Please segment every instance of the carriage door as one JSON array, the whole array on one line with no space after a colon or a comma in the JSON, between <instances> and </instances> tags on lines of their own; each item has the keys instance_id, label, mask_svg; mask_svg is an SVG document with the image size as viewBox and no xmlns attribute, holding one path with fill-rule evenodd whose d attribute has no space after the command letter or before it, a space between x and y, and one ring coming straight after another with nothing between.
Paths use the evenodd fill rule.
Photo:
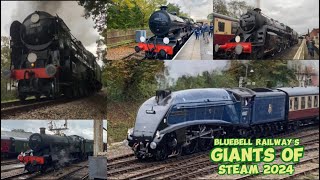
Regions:
<instances>
[{"instance_id":1,"label":"carriage door","mask_svg":"<svg viewBox=\"0 0 320 180\"><path fill-rule=\"evenodd\" d=\"M249 97L243 97L242 100L242 107L241 122L239 123L244 124L249 124L251 120L251 112L252 110L253 98Z\"/></svg>"}]
</instances>

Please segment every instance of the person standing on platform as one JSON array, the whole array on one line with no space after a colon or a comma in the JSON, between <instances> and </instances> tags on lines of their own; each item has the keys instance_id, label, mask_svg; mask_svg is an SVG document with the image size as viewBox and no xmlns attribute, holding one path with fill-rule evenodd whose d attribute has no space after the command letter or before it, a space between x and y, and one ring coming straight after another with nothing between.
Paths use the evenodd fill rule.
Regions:
<instances>
[{"instance_id":1,"label":"person standing on platform","mask_svg":"<svg viewBox=\"0 0 320 180\"><path fill-rule=\"evenodd\" d=\"M200 32L200 27L198 25L195 30L196 40L199 40Z\"/></svg>"},{"instance_id":2,"label":"person standing on platform","mask_svg":"<svg viewBox=\"0 0 320 180\"><path fill-rule=\"evenodd\" d=\"M208 25L208 23L204 23L206 24L203 26L203 37L206 43L208 44L209 42L209 37L208 36L210 29Z\"/></svg>"},{"instance_id":3,"label":"person standing on platform","mask_svg":"<svg viewBox=\"0 0 320 180\"><path fill-rule=\"evenodd\" d=\"M213 37L213 24L210 25L210 29L209 33L210 37Z\"/></svg>"},{"instance_id":4,"label":"person standing on platform","mask_svg":"<svg viewBox=\"0 0 320 180\"><path fill-rule=\"evenodd\" d=\"M308 53L313 59L314 57L314 51L315 47L314 49L315 43L315 41L311 38L308 36L306 38L306 44L308 49Z\"/></svg>"}]
</instances>

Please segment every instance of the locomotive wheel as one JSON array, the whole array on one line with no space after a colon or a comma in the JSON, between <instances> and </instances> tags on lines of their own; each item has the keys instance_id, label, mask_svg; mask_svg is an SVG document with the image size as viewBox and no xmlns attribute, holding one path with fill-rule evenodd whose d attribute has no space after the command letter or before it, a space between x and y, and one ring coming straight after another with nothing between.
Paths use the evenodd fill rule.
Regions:
<instances>
[{"instance_id":1,"label":"locomotive wheel","mask_svg":"<svg viewBox=\"0 0 320 180\"><path fill-rule=\"evenodd\" d=\"M205 151L211 149L213 145L213 140L211 139L199 138L199 143L198 141L199 145L198 143L199 148L201 151Z\"/></svg>"},{"instance_id":2,"label":"locomotive wheel","mask_svg":"<svg viewBox=\"0 0 320 180\"><path fill-rule=\"evenodd\" d=\"M19 95L19 100L23 102L26 100L26 95Z\"/></svg>"},{"instance_id":3,"label":"locomotive wheel","mask_svg":"<svg viewBox=\"0 0 320 180\"><path fill-rule=\"evenodd\" d=\"M159 146L161 147L157 148L155 155L155 160L157 161L161 161L167 159L168 155L167 148L164 146Z\"/></svg>"},{"instance_id":4,"label":"locomotive wheel","mask_svg":"<svg viewBox=\"0 0 320 180\"><path fill-rule=\"evenodd\" d=\"M41 96L42 95L37 94L39 95L35 95L36 100L40 100Z\"/></svg>"},{"instance_id":5,"label":"locomotive wheel","mask_svg":"<svg viewBox=\"0 0 320 180\"><path fill-rule=\"evenodd\" d=\"M195 153L197 149L198 144L198 140L196 139L192 139L194 140L191 140L190 144L184 147L183 148L183 153L186 154L186 155Z\"/></svg>"}]
</instances>

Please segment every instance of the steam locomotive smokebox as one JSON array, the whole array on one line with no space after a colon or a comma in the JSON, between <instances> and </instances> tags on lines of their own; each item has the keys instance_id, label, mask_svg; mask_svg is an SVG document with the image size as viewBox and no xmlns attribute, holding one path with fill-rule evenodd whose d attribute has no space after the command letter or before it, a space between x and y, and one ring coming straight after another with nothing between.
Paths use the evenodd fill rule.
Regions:
<instances>
[{"instance_id":1,"label":"steam locomotive smokebox","mask_svg":"<svg viewBox=\"0 0 320 180\"><path fill-rule=\"evenodd\" d=\"M93 156L89 156L89 179L107 179L107 158L102 156L95 157Z\"/></svg>"},{"instance_id":2,"label":"steam locomotive smokebox","mask_svg":"<svg viewBox=\"0 0 320 180\"><path fill-rule=\"evenodd\" d=\"M146 38L147 38L146 31L147 30L137 30L135 35L135 39L136 43L139 43L140 41L140 37L142 36Z\"/></svg>"}]
</instances>

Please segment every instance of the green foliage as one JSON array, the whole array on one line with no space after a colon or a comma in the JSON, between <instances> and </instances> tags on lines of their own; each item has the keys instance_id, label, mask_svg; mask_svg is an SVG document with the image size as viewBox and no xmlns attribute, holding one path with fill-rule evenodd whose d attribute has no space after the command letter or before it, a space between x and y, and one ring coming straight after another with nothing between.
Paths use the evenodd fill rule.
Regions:
<instances>
[{"instance_id":1,"label":"green foliage","mask_svg":"<svg viewBox=\"0 0 320 180\"><path fill-rule=\"evenodd\" d=\"M152 96L157 89L159 85L158 81L156 79L156 75L164 72L164 62L160 61L108 61L105 69L103 75L104 83L107 87L108 99L115 100L123 100L136 101L148 98Z\"/></svg>"},{"instance_id":2,"label":"green foliage","mask_svg":"<svg viewBox=\"0 0 320 180\"><path fill-rule=\"evenodd\" d=\"M1 101L5 101L15 99L16 95L16 91L11 91L7 90L10 89L9 85L10 80L8 79L3 78L3 76L2 74L4 70L9 70L10 68L11 57L10 54L10 48L9 46L10 42L8 37L2 36L1 37Z\"/></svg>"},{"instance_id":3,"label":"green foliage","mask_svg":"<svg viewBox=\"0 0 320 180\"><path fill-rule=\"evenodd\" d=\"M238 86L237 85L237 81L233 77L228 74L215 71L210 72L206 71L196 76L185 76L179 77L175 84L171 89L175 91L180 90L198 88L220 88L225 87L225 88Z\"/></svg>"},{"instance_id":4,"label":"green foliage","mask_svg":"<svg viewBox=\"0 0 320 180\"><path fill-rule=\"evenodd\" d=\"M295 74L295 70L288 67L288 61L272 60L268 61L249 61L245 63L241 63L240 61L230 61L230 68L225 72L233 76L238 82L240 77L246 77L246 65L248 66L247 73L248 81L256 83L255 87L267 87L288 86L297 85L296 75ZM252 69L254 72L250 72Z\"/></svg>"},{"instance_id":5,"label":"green foliage","mask_svg":"<svg viewBox=\"0 0 320 180\"><path fill-rule=\"evenodd\" d=\"M107 18L106 20L107 14L107 5L111 3L112 1L113 0L95 1L85 0L81 0L77 3L85 8L85 12L84 17L86 18L90 18L88 17L92 16L92 18L95 22L95 28L96 28L101 32L105 30L106 26Z\"/></svg>"}]
</instances>

